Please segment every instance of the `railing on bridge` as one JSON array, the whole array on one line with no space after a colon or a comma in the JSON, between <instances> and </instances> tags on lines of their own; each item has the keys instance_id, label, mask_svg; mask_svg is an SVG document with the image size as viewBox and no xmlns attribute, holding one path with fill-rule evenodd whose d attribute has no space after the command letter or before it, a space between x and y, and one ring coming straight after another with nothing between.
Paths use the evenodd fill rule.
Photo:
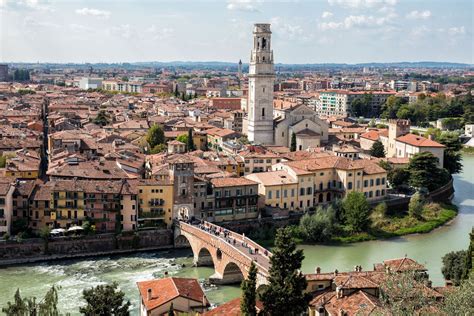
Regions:
<instances>
[{"instance_id":1,"label":"railing on bridge","mask_svg":"<svg viewBox=\"0 0 474 316\"><path fill-rule=\"evenodd\" d=\"M255 249L258 249L258 253L261 254L269 259L272 255L270 251L260 245L249 238L242 235L229 230L222 227L206 221L204 221L202 225L209 228L209 229L213 229L222 233L225 231L228 232L228 236L237 240L238 241L246 243L249 246L255 251Z\"/></svg>"},{"instance_id":2,"label":"railing on bridge","mask_svg":"<svg viewBox=\"0 0 474 316\"><path fill-rule=\"evenodd\" d=\"M265 248L259 245L259 244L244 236L226 229L217 225L204 221L198 225L194 225L181 221L179 221L180 228L194 235L199 238L204 239L208 237L219 240L225 248L230 249L234 252L238 253L246 258L249 262L253 261L257 266L259 271L258 273L265 277L268 275L270 265L269 260L272 255L272 253ZM246 252L249 248L253 252ZM257 260L260 258L264 260ZM233 240L235 240L235 245L233 241Z\"/></svg>"}]
</instances>

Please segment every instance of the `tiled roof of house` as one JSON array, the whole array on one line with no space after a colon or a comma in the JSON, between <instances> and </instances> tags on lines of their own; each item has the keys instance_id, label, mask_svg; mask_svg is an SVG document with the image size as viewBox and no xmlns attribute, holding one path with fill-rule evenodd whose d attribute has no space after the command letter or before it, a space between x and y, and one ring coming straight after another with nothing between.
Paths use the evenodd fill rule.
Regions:
<instances>
[{"instance_id":1,"label":"tiled roof of house","mask_svg":"<svg viewBox=\"0 0 474 316\"><path fill-rule=\"evenodd\" d=\"M143 302L148 312L180 296L197 302L203 303L207 306L209 303L200 285L196 279L186 278L179 278L172 277L168 278L146 281L136 282ZM151 289L151 297L149 300L148 293Z\"/></svg>"},{"instance_id":2,"label":"tiled roof of house","mask_svg":"<svg viewBox=\"0 0 474 316\"><path fill-rule=\"evenodd\" d=\"M421 136L413 134L407 134L396 138L396 141L402 142L416 147L433 147L444 148L445 146L437 142Z\"/></svg>"},{"instance_id":3,"label":"tiled roof of house","mask_svg":"<svg viewBox=\"0 0 474 316\"><path fill-rule=\"evenodd\" d=\"M256 182L243 177L241 178L217 178L211 179L211 183L212 183L214 187L227 187L240 186L255 185L259 184Z\"/></svg>"}]
</instances>

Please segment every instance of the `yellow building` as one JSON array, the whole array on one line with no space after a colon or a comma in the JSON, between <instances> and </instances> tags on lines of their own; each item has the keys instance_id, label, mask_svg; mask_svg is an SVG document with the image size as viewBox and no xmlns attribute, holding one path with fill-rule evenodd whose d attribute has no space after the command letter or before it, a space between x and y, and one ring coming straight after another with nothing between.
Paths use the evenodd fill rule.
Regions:
<instances>
[{"instance_id":1,"label":"yellow building","mask_svg":"<svg viewBox=\"0 0 474 316\"><path fill-rule=\"evenodd\" d=\"M54 223L54 227L68 228L75 225L82 225L82 222L86 219L85 214L85 194L83 188L79 185L77 185L77 181L73 180L63 180L59 181L50 182L51 187L50 202L50 218Z\"/></svg>"},{"instance_id":2,"label":"yellow building","mask_svg":"<svg viewBox=\"0 0 474 316\"><path fill-rule=\"evenodd\" d=\"M274 171L251 174L245 177L259 183L259 194L265 197L265 205L288 210L307 210L318 205L330 202L336 198L343 198L347 192L355 191L364 193L369 202L385 198L387 186L386 179L388 173L375 162L363 159L353 160L343 157L330 156L279 163L273 166Z\"/></svg>"},{"instance_id":3,"label":"yellow building","mask_svg":"<svg viewBox=\"0 0 474 316\"><path fill-rule=\"evenodd\" d=\"M11 177L17 179L34 179L38 178L41 160L39 154L34 151L30 151L26 149L23 149L16 152L14 156L8 158L6 162L5 169L5 177Z\"/></svg>"},{"instance_id":4,"label":"yellow building","mask_svg":"<svg viewBox=\"0 0 474 316\"><path fill-rule=\"evenodd\" d=\"M138 184L138 228L159 227L171 227L173 215L172 213L173 207L173 183L167 180L143 179Z\"/></svg>"}]
</instances>

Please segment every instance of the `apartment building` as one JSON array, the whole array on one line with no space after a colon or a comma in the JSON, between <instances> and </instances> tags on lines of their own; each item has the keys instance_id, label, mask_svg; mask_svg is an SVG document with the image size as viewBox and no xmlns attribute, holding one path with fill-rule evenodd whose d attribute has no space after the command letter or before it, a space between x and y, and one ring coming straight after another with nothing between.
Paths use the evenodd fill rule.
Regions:
<instances>
[{"instance_id":1,"label":"apartment building","mask_svg":"<svg viewBox=\"0 0 474 316\"><path fill-rule=\"evenodd\" d=\"M6 179L2 179L0 183L0 237L11 233L11 228L13 208L13 195L15 188L14 184Z\"/></svg>"},{"instance_id":2,"label":"apartment building","mask_svg":"<svg viewBox=\"0 0 474 316\"><path fill-rule=\"evenodd\" d=\"M343 90L329 90L325 91L319 91L319 98L316 102L316 111L319 116L340 116L344 117L347 116L348 110L348 96L347 91Z\"/></svg>"},{"instance_id":3,"label":"apartment building","mask_svg":"<svg viewBox=\"0 0 474 316\"><path fill-rule=\"evenodd\" d=\"M143 179L137 182L138 194L138 228L143 229L143 228L170 227L172 223L173 197L173 183L168 180Z\"/></svg>"},{"instance_id":4,"label":"apartment building","mask_svg":"<svg viewBox=\"0 0 474 316\"><path fill-rule=\"evenodd\" d=\"M273 171L256 174L251 174L244 177L259 183L259 194L265 197L265 204L272 207L291 210L306 210L319 204L330 202L336 198L342 198L347 193L352 191L363 192L369 201L381 199L386 195L387 185L386 180L387 174L385 170L372 161L366 160L354 160L343 157L329 156L295 161L283 162L273 166Z\"/></svg>"}]
</instances>

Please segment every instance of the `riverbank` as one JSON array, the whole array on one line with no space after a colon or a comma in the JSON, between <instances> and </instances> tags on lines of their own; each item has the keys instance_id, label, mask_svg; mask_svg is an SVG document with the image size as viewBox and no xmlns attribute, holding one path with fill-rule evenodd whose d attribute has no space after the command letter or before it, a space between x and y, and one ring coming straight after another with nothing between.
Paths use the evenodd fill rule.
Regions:
<instances>
[{"instance_id":1,"label":"riverbank","mask_svg":"<svg viewBox=\"0 0 474 316\"><path fill-rule=\"evenodd\" d=\"M385 216L381 218L371 218L372 222L371 226L366 232L354 233L347 236L334 236L329 240L325 242L317 243L306 242L301 236L298 225L289 225L293 231L293 235L297 243L303 245L313 245L317 244L326 245L349 244L366 241L381 240L410 235L419 234L427 234L438 228L443 226L455 219L458 213L458 208L456 205L443 203L437 207L438 204L429 204L423 209L422 219L414 219L407 215L403 216ZM266 227L262 230L259 230L257 235L250 234L249 237L259 244L267 248L273 247L274 236L276 231L275 227Z\"/></svg>"}]
</instances>

